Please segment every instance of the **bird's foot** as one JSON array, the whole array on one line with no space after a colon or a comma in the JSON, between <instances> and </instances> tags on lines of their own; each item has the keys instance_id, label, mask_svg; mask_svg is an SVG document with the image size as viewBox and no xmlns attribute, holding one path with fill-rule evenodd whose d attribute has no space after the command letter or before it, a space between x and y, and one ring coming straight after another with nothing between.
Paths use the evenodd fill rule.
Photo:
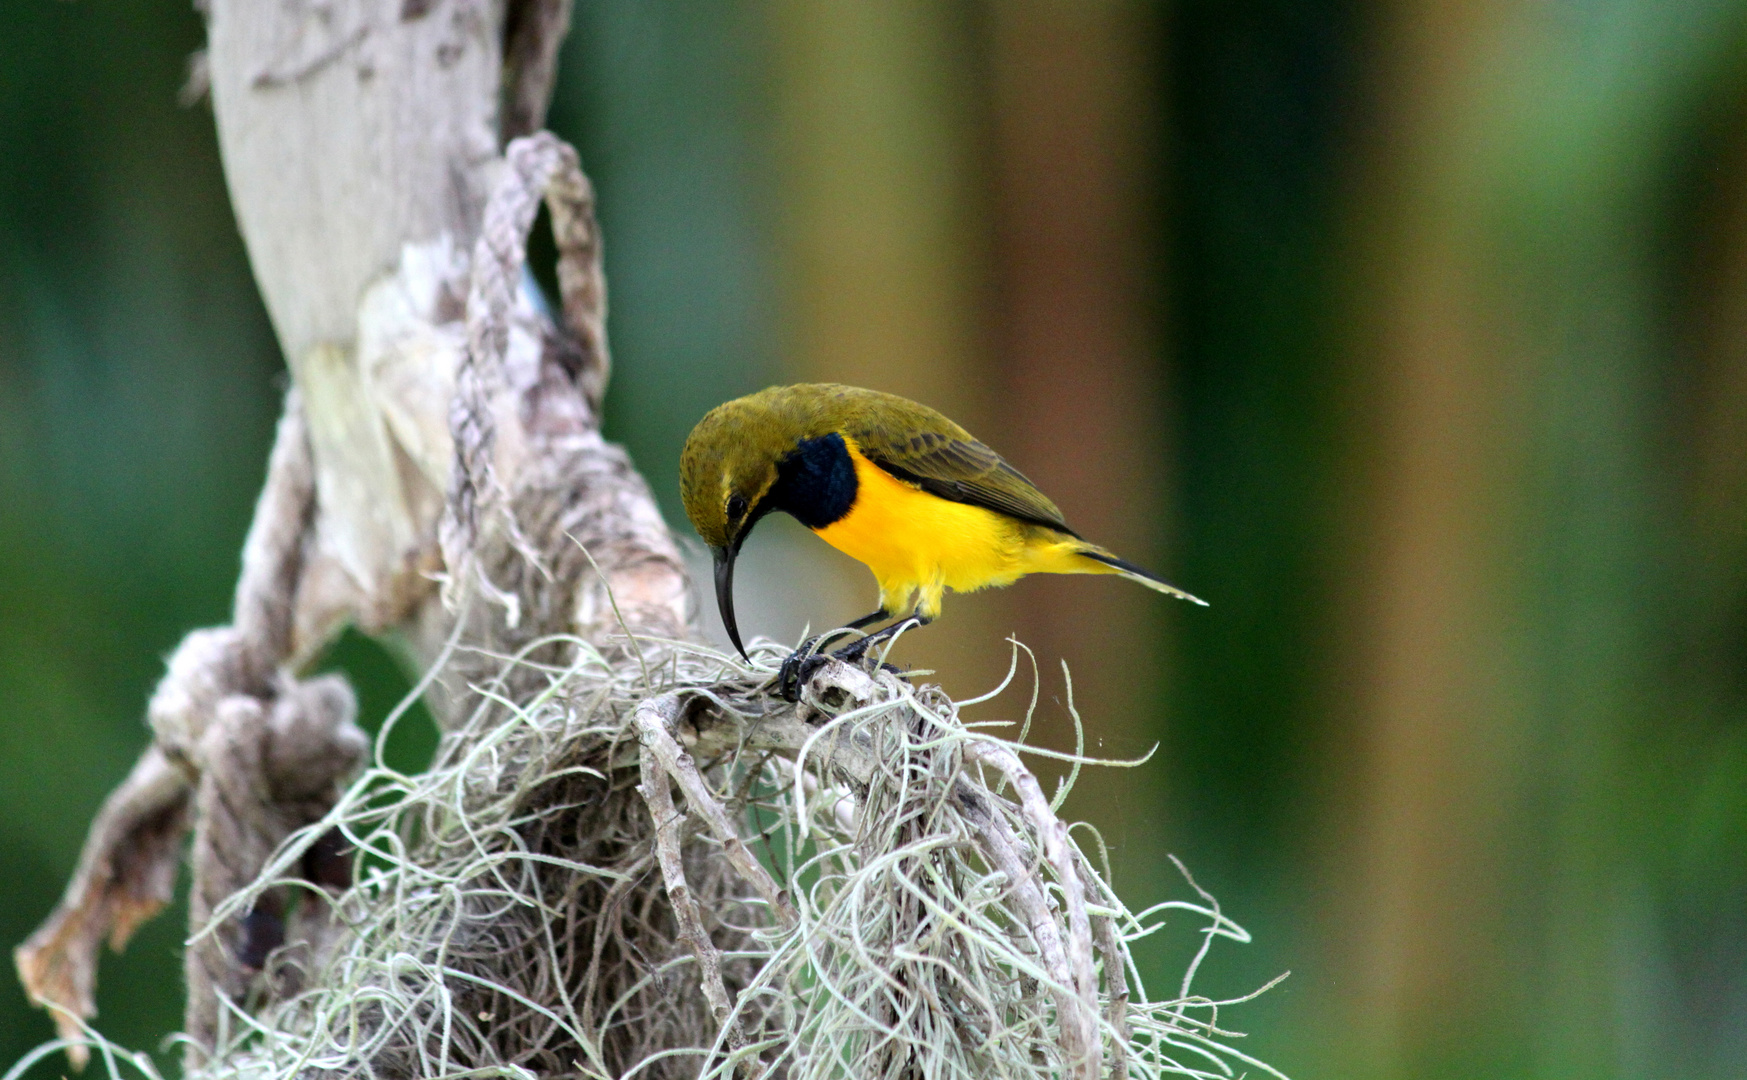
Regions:
<instances>
[{"instance_id":1,"label":"bird's foot","mask_svg":"<svg viewBox=\"0 0 1747 1080\"><path fill-rule=\"evenodd\" d=\"M818 651L818 646L825 635L820 635L806 640L781 663L777 680L778 693L784 700L792 703L799 700L801 686L831 658L830 654Z\"/></svg>"},{"instance_id":2,"label":"bird's foot","mask_svg":"<svg viewBox=\"0 0 1747 1080\"><path fill-rule=\"evenodd\" d=\"M830 635L820 635L806 640L781 663L776 683L778 692L782 699L792 703L799 700L801 687L828 661L836 660L855 665L865 665L869 649L876 639L866 636L834 652L820 651L818 645ZM882 670L901 676L906 674L905 670L883 661L873 665L873 670Z\"/></svg>"}]
</instances>

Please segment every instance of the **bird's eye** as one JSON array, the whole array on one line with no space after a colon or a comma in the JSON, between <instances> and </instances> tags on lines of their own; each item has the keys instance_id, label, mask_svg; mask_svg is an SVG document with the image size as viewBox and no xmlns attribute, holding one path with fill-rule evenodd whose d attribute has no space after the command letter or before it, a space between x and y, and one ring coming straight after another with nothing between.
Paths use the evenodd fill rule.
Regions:
<instances>
[{"instance_id":1,"label":"bird's eye","mask_svg":"<svg viewBox=\"0 0 1747 1080\"><path fill-rule=\"evenodd\" d=\"M739 494L734 494L728 500L726 509L729 522L738 522L744 515L747 509L747 500Z\"/></svg>"}]
</instances>

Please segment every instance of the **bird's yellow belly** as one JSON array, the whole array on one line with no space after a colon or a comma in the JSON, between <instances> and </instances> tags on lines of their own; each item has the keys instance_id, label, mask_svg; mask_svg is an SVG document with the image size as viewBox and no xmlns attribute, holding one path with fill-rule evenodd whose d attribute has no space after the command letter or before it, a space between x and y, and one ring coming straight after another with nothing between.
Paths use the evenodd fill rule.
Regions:
<instances>
[{"instance_id":1,"label":"bird's yellow belly","mask_svg":"<svg viewBox=\"0 0 1747 1080\"><path fill-rule=\"evenodd\" d=\"M1069 548L1064 542L1039 544L1029 534L1039 531L991 510L942 499L891 476L850 446L859 486L849 514L816 532L826 542L868 566L880 585L882 606L893 614L903 614L913 603L917 613L929 619L938 614L944 590L966 591L1009 584L1024 574L1045 569L1038 557L1055 562L1053 548Z\"/></svg>"}]
</instances>

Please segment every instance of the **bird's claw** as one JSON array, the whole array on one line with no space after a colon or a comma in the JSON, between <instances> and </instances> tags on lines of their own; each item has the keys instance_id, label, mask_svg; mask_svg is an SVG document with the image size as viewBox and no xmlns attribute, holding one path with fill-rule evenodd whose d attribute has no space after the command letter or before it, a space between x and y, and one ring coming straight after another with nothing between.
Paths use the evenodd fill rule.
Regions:
<instances>
[{"instance_id":1,"label":"bird's claw","mask_svg":"<svg viewBox=\"0 0 1747 1080\"><path fill-rule=\"evenodd\" d=\"M863 639L835 652L816 651L819 638L806 640L781 663L776 683L778 692L784 701L792 703L799 701L801 688L827 661L834 660L861 666L866 660L867 649ZM902 677L906 675L905 670L883 660L872 666L875 671L882 670Z\"/></svg>"},{"instance_id":2,"label":"bird's claw","mask_svg":"<svg viewBox=\"0 0 1747 1080\"><path fill-rule=\"evenodd\" d=\"M777 683L778 693L784 700L792 703L798 701L801 687L830 658L829 654L815 651L820 638L816 637L805 641L783 661L779 669Z\"/></svg>"}]
</instances>

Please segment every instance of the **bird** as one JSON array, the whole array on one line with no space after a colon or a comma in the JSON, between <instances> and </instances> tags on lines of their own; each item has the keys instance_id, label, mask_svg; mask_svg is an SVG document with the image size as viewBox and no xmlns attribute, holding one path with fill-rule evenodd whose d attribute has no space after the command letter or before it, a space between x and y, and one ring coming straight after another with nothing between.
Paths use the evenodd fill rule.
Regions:
<instances>
[{"instance_id":1,"label":"bird","mask_svg":"<svg viewBox=\"0 0 1747 1080\"><path fill-rule=\"evenodd\" d=\"M681 497L687 516L713 555L715 592L724 627L740 657L747 658L734 615L733 578L736 556L757 522L771 512L786 512L832 546L869 567L879 587L879 608L801 646L783 664L778 681L789 701L822 658L814 651L817 641L894 619L833 655L857 663L872 645L939 617L944 594L1005 586L1030 573L1113 574L1204 607L1207 603L1083 537L1068 525L1058 507L1008 461L937 410L893 394L834 383L776 386L720 404L701 419L687 438L681 457Z\"/></svg>"}]
</instances>

